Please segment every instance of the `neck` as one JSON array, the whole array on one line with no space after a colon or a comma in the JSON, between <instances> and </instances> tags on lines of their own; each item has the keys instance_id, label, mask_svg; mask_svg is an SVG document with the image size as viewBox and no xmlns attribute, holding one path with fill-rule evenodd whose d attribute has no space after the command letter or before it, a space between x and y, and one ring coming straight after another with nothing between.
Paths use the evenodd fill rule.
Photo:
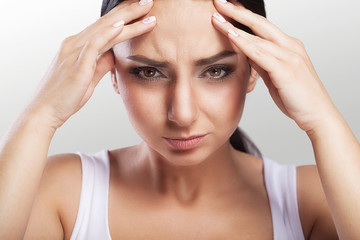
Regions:
<instances>
[{"instance_id":1,"label":"neck","mask_svg":"<svg viewBox=\"0 0 360 240\"><path fill-rule=\"evenodd\" d=\"M215 196L220 196L225 193L230 191L239 184L239 174L235 159L235 151L229 143L226 143L217 151L197 165L185 166L177 166L170 163L152 150L148 149L147 159L148 159L152 185L155 186L156 191L160 194L171 198L175 198L179 203L188 205L193 204L204 197Z\"/></svg>"}]
</instances>

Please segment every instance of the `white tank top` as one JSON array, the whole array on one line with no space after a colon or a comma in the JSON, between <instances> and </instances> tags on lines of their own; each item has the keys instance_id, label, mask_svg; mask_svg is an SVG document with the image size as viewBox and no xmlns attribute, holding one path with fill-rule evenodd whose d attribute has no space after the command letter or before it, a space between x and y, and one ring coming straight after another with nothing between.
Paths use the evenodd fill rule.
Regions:
<instances>
[{"instance_id":1,"label":"white tank top","mask_svg":"<svg viewBox=\"0 0 360 240\"><path fill-rule=\"evenodd\" d=\"M82 169L82 184L79 208L75 225L71 236L71 240L104 240L111 239L108 223L108 196L109 190L110 168L108 151L104 150L93 155L77 153L81 157ZM296 174L296 166L292 165L281 165L264 157L264 165L265 185L269 197L273 226L274 240L305 240L300 220L297 201Z\"/></svg>"}]
</instances>

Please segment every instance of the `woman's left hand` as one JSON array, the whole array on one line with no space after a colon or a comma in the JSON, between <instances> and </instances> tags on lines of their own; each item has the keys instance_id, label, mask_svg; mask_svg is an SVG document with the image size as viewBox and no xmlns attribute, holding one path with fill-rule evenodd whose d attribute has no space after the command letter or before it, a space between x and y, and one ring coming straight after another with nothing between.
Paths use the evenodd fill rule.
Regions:
<instances>
[{"instance_id":1,"label":"woman's left hand","mask_svg":"<svg viewBox=\"0 0 360 240\"><path fill-rule=\"evenodd\" d=\"M309 58L303 45L299 40L289 36L284 33L277 27L268 21L266 18L252 12L239 4L235 5L229 2L223 3L219 0L214 0L214 4L220 14L225 17L232 19L250 28L257 36L252 35L242 30L235 27L228 21L221 21L221 17L213 17L213 23L215 27L223 33L227 35L235 47L236 51L242 52L248 57L250 65L257 71L264 81L273 99L282 112L295 121L299 127L308 133L314 131L317 126L321 126L323 120L338 113L327 92L320 80Z\"/></svg>"},{"instance_id":2,"label":"woman's left hand","mask_svg":"<svg viewBox=\"0 0 360 240\"><path fill-rule=\"evenodd\" d=\"M218 21L219 17L213 17L213 23L216 28L229 37L235 50L246 55L252 67L260 74L268 88L273 99L277 105L286 115L295 120L299 127L307 132L312 144L317 167L313 176L307 174L302 176L313 183L320 178L324 193L323 197L318 198L317 203L318 209L326 209L326 203L322 200L325 196L330 210L322 210L315 213L317 221L312 225L312 229L317 229L317 233L312 231L311 236L328 234L334 226L330 220L331 215L338 236L332 235L333 239L360 239L360 231L357 224L351 224L360 222L360 208L359 204L360 194L359 186L360 176L360 145L343 118L337 110L320 80L301 42L285 34L265 18L251 12L240 5L235 5L229 2L223 3L219 0L214 0L214 4L220 14L244 25L249 27L257 36L252 35L237 28L227 21ZM311 199L315 199L315 195L311 195Z\"/></svg>"}]
</instances>

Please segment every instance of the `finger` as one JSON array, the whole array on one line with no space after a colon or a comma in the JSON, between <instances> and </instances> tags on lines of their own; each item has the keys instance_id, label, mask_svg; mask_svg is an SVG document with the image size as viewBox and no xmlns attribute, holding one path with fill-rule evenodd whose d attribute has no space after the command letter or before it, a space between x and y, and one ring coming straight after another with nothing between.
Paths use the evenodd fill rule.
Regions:
<instances>
[{"instance_id":1,"label":"finger","mask_svg":"<svg viewBox=\"0 0 360 240\"><path fill-rule=\"evenodd\" d=\"M270 87L271 81L269 76L267 72L258 65L253 61L250 59L249 58L249 63L252 68L256 71L263 80L265 84L269 89Z\"/></svg>"},{"instance_id":2,"label":"finger","mask_svg":"<svg viewBox=\"0 0 360 240\"><path fill-rule=\"evenodd\" d=\"M250 65L258 72L261 77L267 88L269 93L276 104L288 117L289 115L289 114L280 98L279 91L279 85L274 85L277 83L275 82L273 83L270 78L270 77L266 71L260 67L254 62L251 60L249 60Z\"/></svg>"},{"instance_id":3,"label":"finger","mask_svg":"<svg viewBox=\"0 0 360 240\"><path fill-rule=\"evenodd\" d=\"M85 42L94 35L103 30L103 28L111 26L116 22L123 21L127 24L136 19L140 18L148 13L152 9L153 3L151 0L148 4L142 5L139 4L139 0L132 0L130 1L125 1L121 3L113 9L107 14L99 19L94 23L85 29L77 35L76 40L77 42L75 47L83 46Z\"/></svg>"},{"instance_id":4,"label":"finger","mask_svg":"<svg viewBox=\"0 0 360 240\"><path fill-rule=\"evenodd\" d=\"M79 46L76 50L75 48L69 57L68 55L66 60L71 66L75 61L82 62L82 66L88 68L92 66L94 67L95 59L98 55L103 53L107 51L111 48L116 44L120 42L124 41L148 32L152 30L156 24L156 16L151 16L140 21L126 26L122 25L118 27L111 26L104 29L91 39L88 39L87 45L94 45L92 49L96 49L95 51L91 50L91 53L86 54L84 57L82 56L89 48L89 46ZM82 61L85 57L89 61ZM114 36L114 30L117 31ZM88 56L92 53L92 57ZM95 57L96 51L98 51L96 56ZM102 47L99 50L98 47Z\"/></svg>"},{"instance_id":5,"label":"finger","mask_svg":"<svg viewBox=\"0 0 360 240\"><path fill-rule=\"evenodd\" d=\"M111 70L114 66L114 59L113 55L111 51L107 51L107 52L99 56L98 61L97 59L96 67L92 80L89 84L85 93L81 101L80 102L80 108L85 104L92 95L96 87L105 74Z\"/></svg>"},{"instance_id":6,"label":"finger","mask_svg":"<svg viewBox=\"0 0 360 240\"><path fill-rule=\"evenodd\" d=\"M250 59L252 60L268 72L272 71L279 66L280 62L285 56L285 51L276 45L259 37L249 34L242 30L235 28L231 23L227 22L222 22L218 20L219 18L214 13L213 18L213 23L216 28L229 38L232 43L242 52Z\"/></svg>"},{"instance_id":7,"label":"finger","mask_svg":"<svg viewBox=\"0 0 360 240\"><path fill-rule=\"evenodd\" d=\"M128 40L146 33L150 31L155 27L156 23L156 18L155 16L151 16L147 18L146 18L141 21L136 22L132 24L124 26L122 33L117 36L104 46L104 48L100 51L102 52L106 51L111 48L115 45L121 42Z\"/></svg>"},{"instance_id":8,"label":"finger","mask_svg":"<svg viewBox=\"0 0 360 240\"><path fill-rule=\"evenodd\" d=\"M123 25L119 27L108 27L101 32L99 33L91 39L89 39L81 50L82 51L78 54L74 53L75 58L78 55L76 63L79 67L80 68L80 72L82 71L86 71L90 70L94 71L96 66L96 61L99 55L108 50L103 50L103 52L99 52L104 48L105 45L119 34L123 28Z\"/></svg>"},{"instance_id":9,"label":"finger","mask_svg":"<svg viewBox=\"0 0 360 240\"><path fill-rule=\"evenodd\" d=\"M240 4L235 5L229 2L224 3L220 0L214 0L214 4L216 8L222 15L227 16L244 25L248 27L258 36L265 39L275 43L281 46L289 48L292 44L292 38L283 32L276 26L268 21L265 17L254 13L246 8Z\"/></svg>"},{"instance_id":10,"label":"finger","mask_svg":"<svg viewBox=\"0 0 360 240\"><path fill-rule=\"evenodd\" d=\"M102 78L103 78L105 74L112 70L114 66L114 57L112 52L110 51L108 51L104 53L98 58L96 68L93 79L94 85L94 86L98 86L97 85Z\"/></svg>"},{"instance_id":11,"label":"finger","mask_svg":"<svg viewBox=\"0 0 360 240\"><path fill-rule=\"evenodd\" d=\"M126 24L130 23L136 19L138 19L141 17L145 16L151 9L153 5L153 1L149 1L144 5L140 4L139 0L133 0L131 1L124 1L113 9L107 14L99 19L95 24L95 25L99 24L101 29L101 27L105 24L106 25L111 25L114 21L119 20L124 20Z\"/></svg>"}]
</instances>

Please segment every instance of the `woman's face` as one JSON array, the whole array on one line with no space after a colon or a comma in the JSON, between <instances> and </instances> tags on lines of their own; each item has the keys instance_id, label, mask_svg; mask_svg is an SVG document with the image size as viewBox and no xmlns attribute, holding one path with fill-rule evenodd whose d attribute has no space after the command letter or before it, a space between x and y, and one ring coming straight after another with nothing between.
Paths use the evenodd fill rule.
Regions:
<instances>
[{"instance_id":1,"label":"woman's face","mask_svg":"<svg viewBox=\"0 0 360 240\"><path fill-rule=\"evenodd\" d=\"M249 85L250 71L249 66L245 56L241 53L236 53L227 38L214 28L210 19L215 10L212 1L206 0L155 0L153 8L148 16L155 15L157 19L157 25L153 31L129 41L118 44L114 48L116 67L112 77L115 89L122 97L132 123L136 131L147 144L152 151L173 164L181 166L198 164L226 144L237 126L242 114L246 93L252 89L256 80L252 79Z\"/></svg>"}]
</instances>

